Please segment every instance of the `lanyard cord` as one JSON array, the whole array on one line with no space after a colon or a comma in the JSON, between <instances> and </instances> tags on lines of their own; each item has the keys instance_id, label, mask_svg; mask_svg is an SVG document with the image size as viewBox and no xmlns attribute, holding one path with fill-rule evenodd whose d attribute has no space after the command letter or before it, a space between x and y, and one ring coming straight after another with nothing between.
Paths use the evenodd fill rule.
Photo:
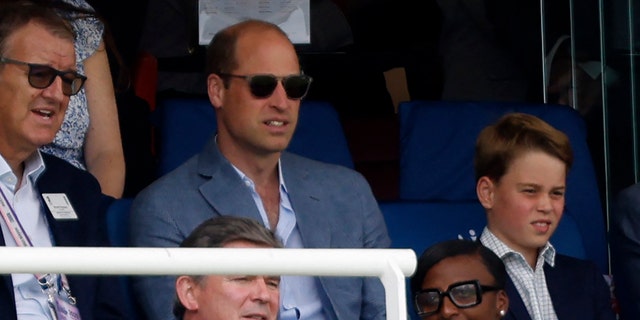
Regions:
<instances>
[{"instance_id":1,"label":"lanyard cord","mask_svg":"<svg viewBox=\"0 0 640 320\"><path fill-rule=\"evenodd\" d=\"M12 236L16 242L18 246L25 247L32 247L33 245L26 233L13 209L10 204L2 189L0 189L0 194L3 196L0 200L0 212Z\"/></svg>"},{"instance_id":2,"label":"lanyard cord","mask_svg":"<svg viewBox=\"0 0 640 320\"><path fill-rule=\"evenodd\" d=\"M15 212L1 188L0 189L0 193L2 196L0 199L0 213L17 245L21 247L33 247L33 245L20 222ZM48 297L49 306L52 307L51 303L55 292L56 281L56 277L50 274L34 274L42 290ZM60 274L58 286L62 288L70 302L75 305L76 299L71 294L66 276L63 274Z\"/></svg>"}]
</instances>

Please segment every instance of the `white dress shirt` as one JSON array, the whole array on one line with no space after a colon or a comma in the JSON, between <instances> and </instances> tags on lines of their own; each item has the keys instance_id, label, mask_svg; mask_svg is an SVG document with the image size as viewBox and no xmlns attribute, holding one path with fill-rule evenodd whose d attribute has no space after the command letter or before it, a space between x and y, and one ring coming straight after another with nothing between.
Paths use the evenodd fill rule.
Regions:
<instances>
[{"instance_id":1,"label":"white dress shirt","mask_svg":"<svg viewBox=\"0 0 640 320\"><path fill-rule=\"evenodd\" d=\"M16 187L17 178L4 158L0 155L0 189L13 209L26 234L34 246L43 247L51 247L53 243L49 229L35 185L36 181L45 168L40 152L36 152L25 161L25 167L20 185ZM20 320L31 320L52 319L47 303L47 297L42 291L34 274L11 274L14 288L17 315ZM18 246L10 232L4 219L0 219L0 224L6 246Z\"/></svg>"}]
</instances>

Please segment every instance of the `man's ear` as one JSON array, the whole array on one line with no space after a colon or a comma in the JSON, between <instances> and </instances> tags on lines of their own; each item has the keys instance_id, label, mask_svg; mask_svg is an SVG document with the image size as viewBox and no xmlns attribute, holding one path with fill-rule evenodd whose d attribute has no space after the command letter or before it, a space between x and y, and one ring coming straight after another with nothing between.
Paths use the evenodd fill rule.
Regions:
<instances>
[{"instance_id":1,"label":"man's ear","mask_svg":"<svg viewBox=\"0 0 640 320\"><path fill-rule=\"evenodd\" d=\"M176 293L178 298L184 307L188 310L193 311L198 310L199 306L196 297L197 293L195 292L197 289L196 287L197 285L192 277L188 276L179 276L176 281Z\"/></svg>"},{"instance_id":2,"label":"man's ear","mask_svg":"<svg viewBox=\"0 0 640 320\"><path fill-rule=\"evenodd\" d=\"M495 185L493 181L486 176L482 176L478 181L476 186L476 190L477 196L479 201L485 209L491 209L493 206L494 191Z\"/></svg>"},{"instance_id":3,"label":"man's ear","mask_svg":"<svg viewBox=\"0 0 640 320\"><path fill-rule=\"evenodd\" d=\"M207 90L209 98L211 103L215 109L221 108L224 94L224 82L222 78L215 74L210 74L207 79Z\"/></svg>"}]
</instances>

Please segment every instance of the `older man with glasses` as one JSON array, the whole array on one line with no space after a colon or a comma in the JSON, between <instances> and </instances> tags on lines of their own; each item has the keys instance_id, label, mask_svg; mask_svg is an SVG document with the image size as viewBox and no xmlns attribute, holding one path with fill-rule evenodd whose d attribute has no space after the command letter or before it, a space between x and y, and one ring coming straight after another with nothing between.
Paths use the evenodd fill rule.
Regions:
<instances>
[{"instance_id":1,"label":"older man with glasses","mask_svg":"<svg viewBox=\"0 0 640 320\"><path fill-rule=\"evenodd\" d=\"M70 97L81 89L86 78L75 70L74 34L67 24L54 12L32 3L20 1L0 2L0 120L0 215L0 245L24 247L79 246L109 246L104 225L106 208L113 199L102 194L98 182L91 174L75 168L65 161L39 152L39 147L52 141L62 123ZM119 309L123 306L122 291L117 282L107 277L49 274L14 274L0 276L0 311L3 319L128 319L127 314Z\"/></svg>"}]
</instances>

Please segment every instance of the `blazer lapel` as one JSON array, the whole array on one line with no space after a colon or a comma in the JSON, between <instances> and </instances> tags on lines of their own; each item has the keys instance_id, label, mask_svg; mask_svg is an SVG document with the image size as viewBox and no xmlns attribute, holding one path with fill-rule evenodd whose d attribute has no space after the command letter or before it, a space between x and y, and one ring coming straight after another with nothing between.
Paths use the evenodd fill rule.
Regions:
<instances>
[{"instance_id":1,"label":"blazer lapel","mask_svg":"<svg viewBox=\"0 0 640 320\"><path fill-rule=\"evenodd\" d=\"M46 168L39 178L36 184L37 191L41 207L45 215L55 246L73 246L81 243L77 237L83 232L78 232L79 224L79 220L58 220L54 218L48 207L44 202L42 195L44 193L63 193L69 195L68 193L74 193L73 189L62 188L61 184L56 183L58 178L57 172L58 168L56 163L48 160L46 154L43 158ZM55 177L49 177L53 173ZM69 199L74 199L71 195ZM72 202L72 206L77 205ZM74 209L80 209L75 206Z\"/></svg>"},{"instance_id":2,"label":"blazer lapel","mask_svg":"<svg viewBox=\"0 0 640 320\"><path fill-rule=\"evenodd\" d=\"M327 248L331 247L331 241L330 234L332 229L324 213L329 210L326 206L325 193L321 190L311 181L309 181L309 174L306 168L299 163L296 158L285 152L281 156L283 175L288 192L292 207L296 215L296 221L305 247L310 248ZM318 230L324 230L319 233Z\"/></svg>"},{"instance_id":3,"label":"blazer lapel","mask_svg":"<svg viewBox=\"0 0 640 320\"><path fill-rule=\"evenodd\" d=\"M551 297L553 297L552 302L558 319L570 319L576 316L574 308L575 304L571 302L573 295L569 292L564 292L559 288L569 288L576 287L576 284L565 283L567 279L558 268L554 268L545 263L544 269L548 290ZM530 320L531 319L525 306L510 277L507 278L506 290L509 297L509 309L507 319L515 319L519 320L524 319Z\"/></svg>"},{"instance_id":4,"label":"blazer lapel","mask_svg":"<svg viewBox=\"0 0 640 320\"><path fill-rule=\"evenodd\" d=\"M222 155L219 151L215 142L215 138L211 138L205 150L199 155L197 169L200 176L204 179L199 188L200 192L203 197L214 209L220 215L226 215L247 217L262 222L261 216L249 191L231 164Z\"/></svg>"},{"instance_id":5,"label":"blazer lapel","mask_svg":"<svg viewBox=\"0 0 640 320\"><path fill-rule=\"evenodd\" d=\"M249 217L262 222L261 216L249 191L227 159L221 155L213 137L198 158L197 170L203 181L199 188L202 196L214 209L219 215L229 215ZM293 209L296 214L296 221L305 247L314 248L327 248L331 246L330 232L317 232L317 230L331 230L329 223L323 214L327 209L323 201L325 193L308 180L309 173L299 162L296 157L284 152L281 157L283 174Z\"/></svg>"},{"instance_id":6,"label":"blazer lapel","mask_svg":"<svg viewBox=\"0 0 640 320\"><path fill-rule=\"evenodd\" d=\"M332 228L326 216L327 210L331 210L326 206L326 193L316 186L314 182L310 180L309 173L305 165L300 163L297 157L292 155L287 152L283 152L281 159L282 176L285 181L291 204L296 216L296 222L305 248L331 248L331 232ZM320 289L320 293L323 300L324 310L329 319L338 319L336 312L336 308L335 301L329 297L339 297L344 294L324 277L319 277Z\"/></svg>"},{"instance_id":7,"label":"blazer lapel","mask_svg":"<svg viewBox=\"0 0 640 320\"><path fill-rule=\"evenodd\" d=\"M573 299L575 296L569 292L566 291L567 288L579 288L580 284L572 283L568 283L570 277L568 277L557 267L552 267L545 262L544 269L548 290L553 302L553 306L558 319L568 319L576 317L575 309L573 310L576 304ZM561 290L562 287L566 290Z\"/></svg>"},{"instance_id":8,"label":"blazer lapel","mask_svg":"<svg viewBox=\"0 0 640 320\"><path fill-rule=\"evenodd\" d=\"M507 278L505 289L509 298L509 306L507 315L505 319L510 320L531 320L530 316L522 299L520 295L510 277Z\"/></svg>"}]
</instances>

